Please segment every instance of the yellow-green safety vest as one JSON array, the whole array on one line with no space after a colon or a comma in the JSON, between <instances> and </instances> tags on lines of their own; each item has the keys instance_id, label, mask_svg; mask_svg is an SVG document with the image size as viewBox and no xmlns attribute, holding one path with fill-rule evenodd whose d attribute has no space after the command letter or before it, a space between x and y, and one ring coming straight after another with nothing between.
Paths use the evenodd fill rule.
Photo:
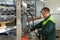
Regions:
<instances>
[{"instance_id":1,"label":"yellow-green safety vest","mask_svg":"<svg viewBox=\"0 0 60 40\"><path fill-rule=\"evenodd\" d=\"M50 19L54 24L55 22L55 20L51 15L47 20L43 21L42 25L45 25Z\"/></svg>"}]
</instances>

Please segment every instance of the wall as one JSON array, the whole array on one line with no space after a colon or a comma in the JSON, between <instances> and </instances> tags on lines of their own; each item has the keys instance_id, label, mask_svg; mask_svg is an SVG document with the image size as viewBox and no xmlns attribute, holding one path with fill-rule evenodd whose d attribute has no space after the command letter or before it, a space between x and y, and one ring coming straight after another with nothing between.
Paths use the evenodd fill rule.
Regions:
<instances>
[{"instance_id":1,"label":"wall","mask_svg":"<svg viewBox=\"0 0 60 40\"><path fill-rule=\"evenodd\" d=\"M54 15L51 15L55 18L56 22L56 30L60 30L60 9L58 11L58 8L60 8L60 4L60 0L44 0L45 2L45 7L49 7L51 11L50 13Z\"/></svg>"}]
</instances>

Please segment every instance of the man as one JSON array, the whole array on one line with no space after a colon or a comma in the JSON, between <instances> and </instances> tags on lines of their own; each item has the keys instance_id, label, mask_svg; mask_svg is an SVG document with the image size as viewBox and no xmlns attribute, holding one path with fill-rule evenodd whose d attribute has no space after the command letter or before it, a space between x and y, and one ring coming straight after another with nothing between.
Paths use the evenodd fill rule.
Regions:
<instances>
[{"instance_id":1,"label":"man","mask_svg":"<svg viewBox=\"0 0 60 40\"><path fill-rule=\"evenodd\" d=\"M31 28L31 31L34 31L35 29L39 29L38 32L40 34L42 34L42 40L57 40L55 39L56 37L56 31L55 26L55 22L54 18L50 15L50 9L48 7L44 7L41 12L43 16L45 19L36 25ZM40 28L41 28L41 29L40 30Z\"/></svg>"}]
</instances>

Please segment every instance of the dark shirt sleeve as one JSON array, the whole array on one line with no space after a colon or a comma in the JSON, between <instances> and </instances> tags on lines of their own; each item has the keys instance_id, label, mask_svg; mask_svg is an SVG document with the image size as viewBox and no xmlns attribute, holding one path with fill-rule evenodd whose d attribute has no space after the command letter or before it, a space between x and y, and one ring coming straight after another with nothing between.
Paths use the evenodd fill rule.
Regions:
<instances>
[{"instance_id":1,"label":"dark shirt sleeve","mask_svg":"<svg viewBox=\"0 0 60 40\"><path fill-rule=\"evenodd\" d=\"M43 26L45 27L41 29L43 30L40 30L37 32L45 35L52 32L53 31L55 27L55 23L51 22L53 21L48 21L46 26Z\"/></svg>"},{"instance_id":2,"label":"dark shirt sleeve","mask_svg":"<svg viewBox=\"0 0 60 40\"><path fill-rule=\"evenodd\" d=\"M41 22L31 28L30 31L35 31L33 30L37 29L41 28L42 24L42 20Z\"/></svg>"}]
</instances>

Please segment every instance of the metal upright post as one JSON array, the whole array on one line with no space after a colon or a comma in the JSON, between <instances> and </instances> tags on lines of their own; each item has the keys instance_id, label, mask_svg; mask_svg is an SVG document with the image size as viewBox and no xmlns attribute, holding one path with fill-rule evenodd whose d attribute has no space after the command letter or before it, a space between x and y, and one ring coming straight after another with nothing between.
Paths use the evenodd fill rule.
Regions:
<instances>
[{"instance_id":1,"label":"metal upright post","mask_svg":"<svg viewBox=\"0 0 60 40\"><path fill-rule=\"evenodd\" d=\"M16 30L17 34L16 40L21 40L21 36L22 30L21 19L21 0L16 0L16 10L17 22L17 32Z\"/></svg>"}]
</instances>

